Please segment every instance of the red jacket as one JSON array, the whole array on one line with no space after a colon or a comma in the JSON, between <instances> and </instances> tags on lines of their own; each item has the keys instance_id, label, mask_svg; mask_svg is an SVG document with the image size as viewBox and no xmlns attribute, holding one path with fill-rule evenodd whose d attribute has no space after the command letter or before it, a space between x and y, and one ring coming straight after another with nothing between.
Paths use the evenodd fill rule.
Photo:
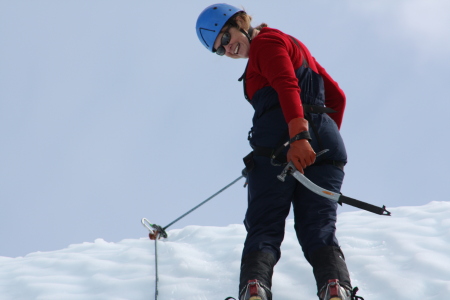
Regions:
<instances>
[{"instance_id":1,"label":"red jacket","mask_svg":"<svg viewBox=\"0 0 450 300\"><path fill-rule=\"evenodd\" d=\"M302 64L302 53L290 36L276 29L270 28L263 28L257 36L252 41L250 49L248 64L246 72L246 92L250 102L255 92L264 87L269 86L273 87L277 92L282 110L287 123L294 118L304 117L302 105L300 98L300 89L295 72ZM339 128L342 122L346 101L345 95L338 85L325 70L315 59L303 43L299 42L310 68L315 72L321 75L324 81L325 93L325 106L338 111L329 115L336 123Z\"/></svg>"}]
</instances>

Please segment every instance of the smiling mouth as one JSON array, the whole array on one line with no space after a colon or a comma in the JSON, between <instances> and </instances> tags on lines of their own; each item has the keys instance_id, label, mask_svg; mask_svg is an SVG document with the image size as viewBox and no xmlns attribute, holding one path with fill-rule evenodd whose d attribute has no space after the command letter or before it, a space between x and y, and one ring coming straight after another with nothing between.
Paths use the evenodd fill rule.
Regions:
<instances>
[{"instance_id":1,"label":"smiling mouth","mask_svg":"<svg viewBox=\"0 0 450 300\"><path fill-rule=\"evenodd\" d=\"M240 44L237 44L237 45L234 51L234 54L237 54L239 50L240 46Z\"/></svg>"}]
</instances>

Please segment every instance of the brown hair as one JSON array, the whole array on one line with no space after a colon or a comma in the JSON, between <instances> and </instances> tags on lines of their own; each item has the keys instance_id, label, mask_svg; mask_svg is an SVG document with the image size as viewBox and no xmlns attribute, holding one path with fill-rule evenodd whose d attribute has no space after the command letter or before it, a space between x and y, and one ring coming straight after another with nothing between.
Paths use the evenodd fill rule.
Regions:
<instances>
[{"instance_id":1,"label":"brown hair","mask_svg":"<svg viewBox=\"0 0 450 300\"><path fill-rule=\"evenodd\" d=\"M227 21L223 27L225 28L228 27L234 27L238 29L238 30L242 29L246 31L250 29L251 25L252 17L245 12L246 11L242 11L237 13ZM255 28L255 29L260 30L265 27L269 27L266 23L262 23L256 27ZM239 18L244 21L242 22L236 18Z\"/></svg>"}]
</instances>

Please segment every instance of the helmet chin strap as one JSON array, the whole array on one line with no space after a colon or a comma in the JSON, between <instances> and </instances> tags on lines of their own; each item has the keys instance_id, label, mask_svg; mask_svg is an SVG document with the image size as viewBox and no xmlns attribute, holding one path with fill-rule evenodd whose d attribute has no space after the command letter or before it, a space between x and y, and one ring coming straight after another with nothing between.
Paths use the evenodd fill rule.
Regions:
<instances>
[{"instance_id":1,"label":"helmet chin strap","mask_svg":"<svg viewBox=\"0 0 450 300\"><path fill-rule=\"evenodd\" d=\"M248 31L249 32L247 32L241 28L240 31L242 33L246 36L250 43L251 43L252 40L251 37L253 34L254 28L252 27L250 27Z\"/></svg>"}]
</instances>

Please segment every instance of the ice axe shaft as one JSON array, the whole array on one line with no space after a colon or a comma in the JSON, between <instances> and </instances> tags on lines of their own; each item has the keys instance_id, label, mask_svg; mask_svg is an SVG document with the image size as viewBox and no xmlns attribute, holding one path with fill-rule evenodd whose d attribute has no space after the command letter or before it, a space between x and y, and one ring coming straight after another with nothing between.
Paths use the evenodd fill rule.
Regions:
<instances>
[{"instance_id":1,"label":"ice axe shaft","mask_svg":"<svg viewBox=\"0 0 450 300\"><path fill-rule=\"evenodd\" d=\"M334 201L340 204L344 203L353 206L376 214L389 216L392 214L388 211L387 211L385 206L379 207L359 200L342 195L343 194L333 192L325 189L317 185L312 182L305 176L297 170L292 162L289 162L283 170L281 174L277 176L279 180L284 182L287 175L290 174L307 188L311 191L319 195Z\"/></svg>"}]
</instances>

